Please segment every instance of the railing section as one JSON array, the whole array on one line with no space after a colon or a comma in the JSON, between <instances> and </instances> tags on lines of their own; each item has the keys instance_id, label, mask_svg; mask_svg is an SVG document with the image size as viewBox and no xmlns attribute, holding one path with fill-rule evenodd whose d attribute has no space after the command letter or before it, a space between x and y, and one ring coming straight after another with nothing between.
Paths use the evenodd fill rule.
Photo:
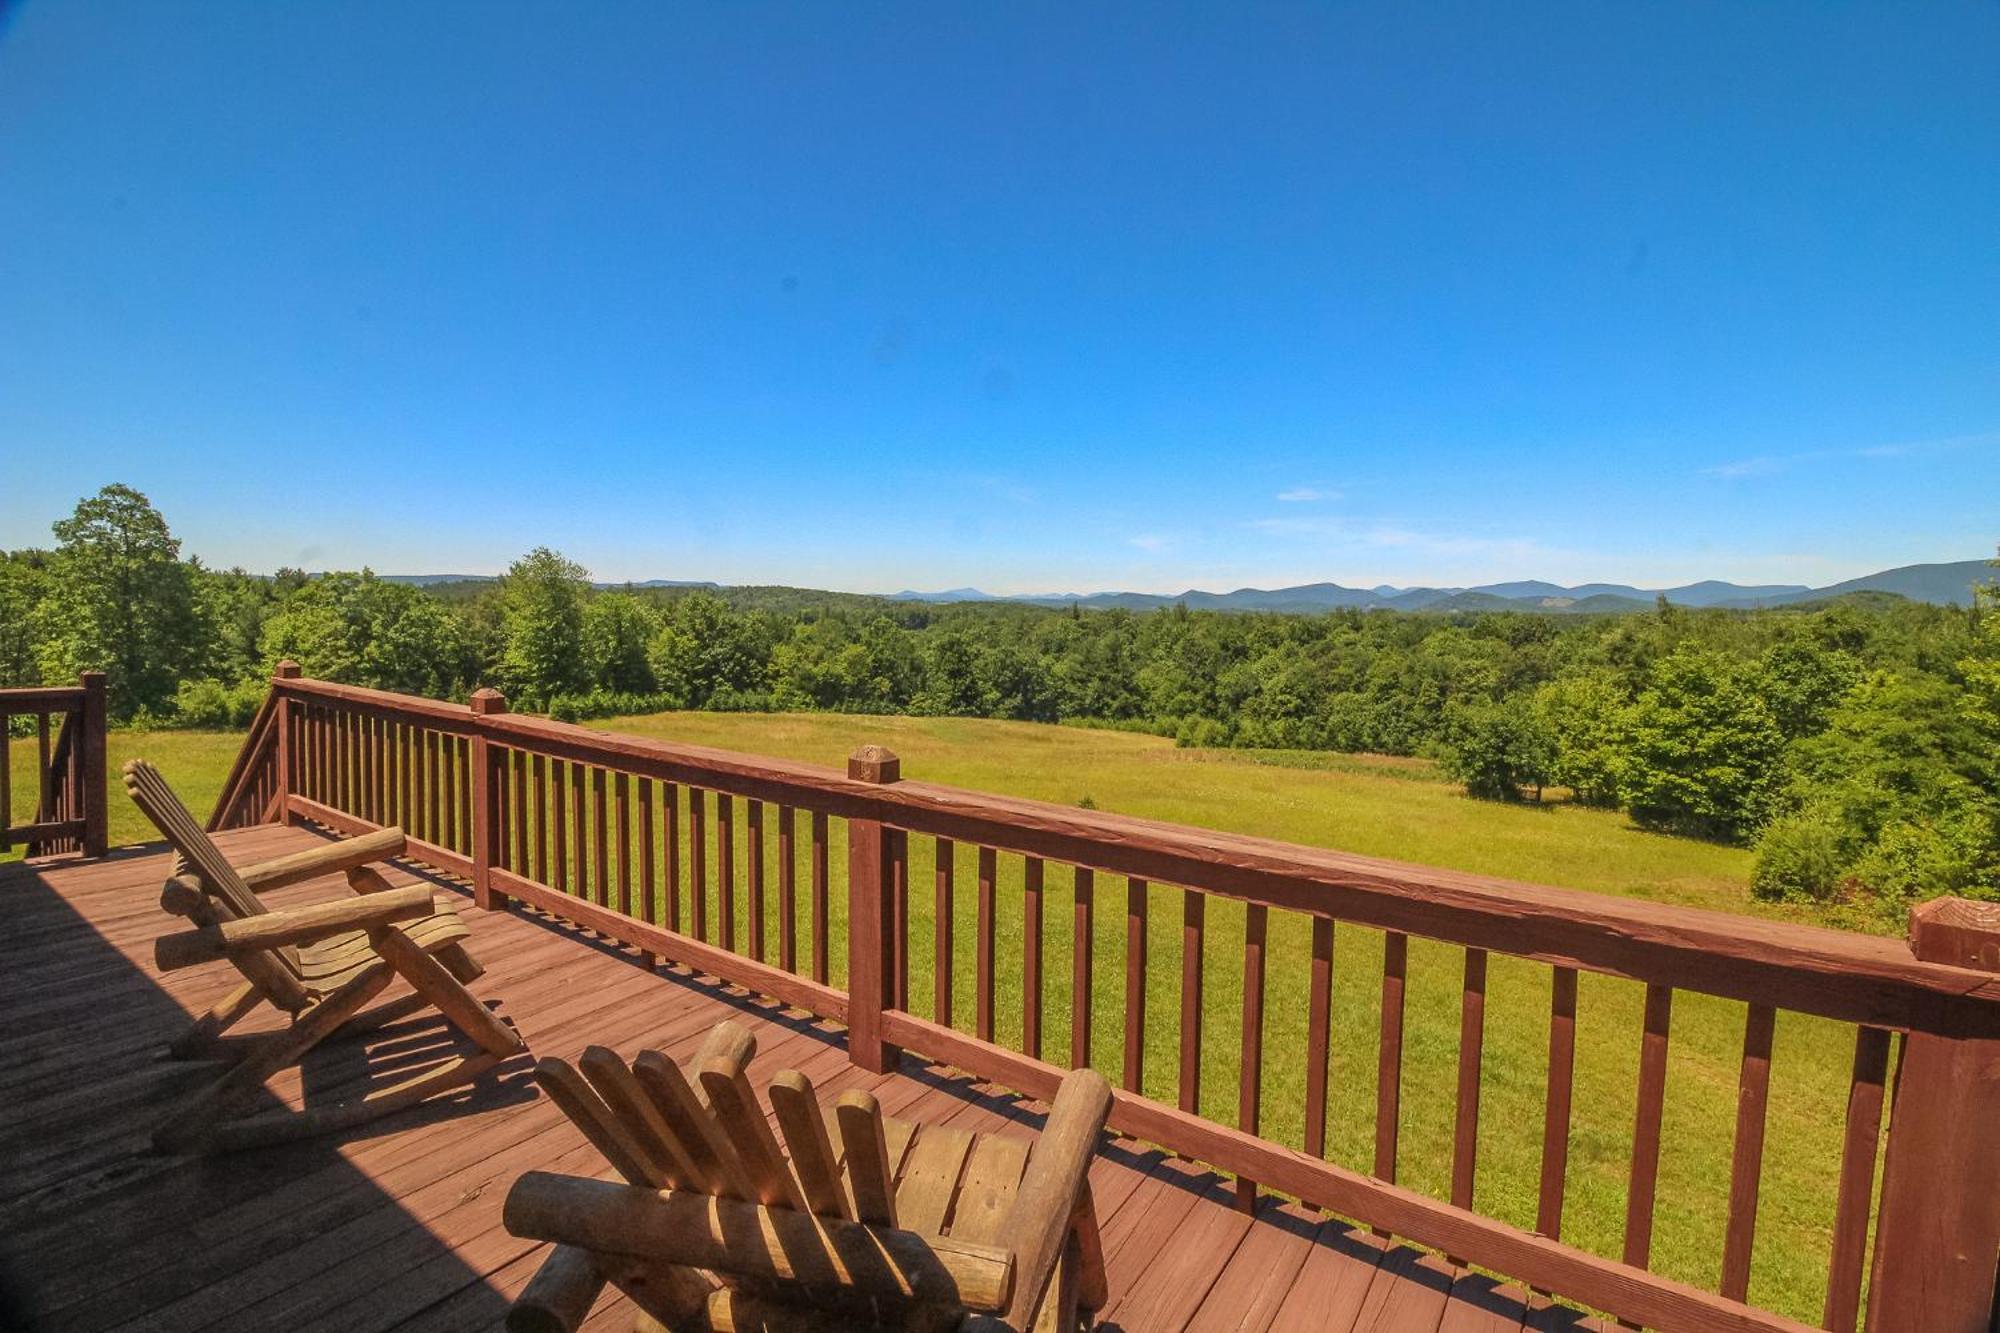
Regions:
<instances>
[{"instance_id":1,"label":"railing section","mask_svg":"<svg viewBox=\"0 0 2000 1333\"><path fill-rule=\"evenodd\" d=\"M417 858L470 881L481 906L522 902L678 964L847 1024L850 1058L872 1071L890 1068L905 1049L1044 1099L1067 1068L1093 1062L1116 1078L1115 1128L1235 1174L1244 1205L1271 1189L1638 1325L1675 1329L1795 1329L1794 1321L1746 1304L1757 1225L1774 1032L1781 1011L1849 1025L1854 1043L1839 1156L1825 1167L1837 1190L1822 1328L1981 1330L1992 1312L2000 1201L2000 908L1945 899L1917 911L1909 943L1508 882L908 781L893 753L865 746L842 773L509 715L500 695L482 690L466 708L302 679L284 667L216 814L217 827L288 817L348 833L400 824ZM1650 1272L1676 996L1733 1001L1744 1015L1725 1216L1715 1220L1718 1282L1708 1291ZM1576 1106L1580 974L1640 989L1636 1031L1592 1033L1594 1041L1632 1042L1636 1074L1624 1179L1623 1243L1615 1259L1563 1241ZM1460 954L1448 1189L1438 1198L1399 1183L1412 937ZM1546 1077L1539 1123L1481 1127L1488 971L1494 955L1548 972ZM1337 931L1369 940L1362 963L1375 1016L1372 1165L1364 1172L1328 1160ZM1304 1003L1303 1124L1296 1147L1273 1140L1261 1121L1272 940L1284 939ZM1481 1213L1475 1191L1482 1132L1537 1136L1541 1167L1532 1230ZM1234 1034L1203 1031L1216 986L1241 1003ZM1203 1082L1218 1040L1236 1055L1233 1097ZM1049 956L1049 923L1066 912L1069 959ZM1886 1165L1876 1186L1884 1113L1892 1108Z\"/></svg>"},{"instance_id":2,"label":"railing section","mask_svg":"<svg viewBox=\"0 0 2000 1333\"><path fill-rule=\"evenodd\" d=\"M108 838L105 778L106 698L104 673L86 672L77 686L0 689L0 853L21 847L29 857L76 853L93 857L105 855ZM31 747L30 792L16 793L13 766L15 742ZM17 795L28 797L30 813L25 822L15 821Z\"/></svg>"}]
</instances>

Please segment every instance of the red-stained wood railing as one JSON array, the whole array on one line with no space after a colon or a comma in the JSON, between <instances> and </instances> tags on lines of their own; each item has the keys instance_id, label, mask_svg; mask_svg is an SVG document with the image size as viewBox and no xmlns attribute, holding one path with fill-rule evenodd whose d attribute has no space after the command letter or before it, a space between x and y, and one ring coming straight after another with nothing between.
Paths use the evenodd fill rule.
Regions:
<instances>
[{"instance_id":1,"label":"red-stained wood railing","mask_svg":"<svg viewBox=\"0 0 2000 1333\"><path fill-rule=\"evenodd\" d=\"M1856 1048L1841 1155L1826 1171L1839 1187L1823 1327L1838 1330L1982 1330L1992 1310L2000 1205L2000 908L1945 900L1918 910L1908 943L1512 882L906 780L895 754L864 746L842 772L515 716L487 690L469 708L302 679L282 669L215 816L220 827L280 816L350 833L400 821L416 858L468 880L482 905L523 904L627 943L641 958L690 968L846 1025L850 1059L871 1071L893 1068L905 1049L1045 1099L1068 1067L1093 1059L1095 891L1101 875L1126 881L1123 1036L1113 1126L1236 1175L1244 1204L1272 1189L1641 1326L1696 1330L1775 1330L1801 1326L1744 1303L1754 1251L1773 1022L1780 1009L1854 1025ZM1676 990L1740 1001L1746 1016L1726 1216L1716 1218L1719 1289L1704 1291L1648 1271ZM1549 967L1551 981L1540 1187L1532 1233L1478 1212L1476 1192L1488 961L1495 952ZM1592 1033L1592 1041L1631 1041L1639 1054L1621 1256L1597 1256L1562 1240L1582 971L1626 980L1645 991L1638 1031ZM1463 949L1449 1197L1436 1199L1397 1183L1411 936ZM1363 1174L1326 1159L1336 921L1381 939L1373 1169ZM1271 927L1285 917L1310 922L1303 1150L1264 1137L1260 1123ZM1241 1015L1234 1125L1207 1117L1201 1082L1210 996L1211 899L1242 906ZM1148 968L1178 961L1180 1005L1166 1020L1179 1047L1171 1103L1147 1096ZM1152 891L1181 893L1180 959L1148 958L1148 906ZM845 840L846 977L830 973L829 867ZM1071 967L1044 968L1044 914L1069 886ZM973 941L955 937L956 865L962 852L976 868ZM933 968L928 1018L910 1010L912 916ZM911 840L930 853L933 893L910 894ZM961 957L970 949L973 1002L969 1025L953 1001ZM1043 1051L1046 1020L1070 1014L1066 1059ZM1019 951L1000 949L1002 908L1020 923ZM1878 1193L1876 1152L1886 1109L1890 1143ZM1894 1089L1887 1087L1890 1046L1903 1042ZM1020 1031L998 1030L1018 992ZM802 855L811 903L797 904Z\"/></svg>"},{"instance_id":2,"label":"red-stained wood railing","mask_svg":"<svg viewBox=\"0 0 2000 1333\"><path fill-rule=\"evenodd\" d=\"M68 854L102 857L108 844L106 773L106 684L102 672L85 672L76 686L0 689L0 853L20 846L29 857ZM12 767L13 746L16 740L33 747L31 813L25 822L16 822ZM29 720L29 733L17 739L14 734L16 719Z\"/></svg>"}]
</instances>

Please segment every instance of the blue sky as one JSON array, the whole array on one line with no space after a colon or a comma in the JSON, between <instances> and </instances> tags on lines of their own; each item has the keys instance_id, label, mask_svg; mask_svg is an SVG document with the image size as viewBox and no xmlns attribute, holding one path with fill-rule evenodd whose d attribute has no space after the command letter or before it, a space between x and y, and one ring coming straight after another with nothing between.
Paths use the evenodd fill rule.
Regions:
<instances>
[{"instance_id":1,"label":"blue sky","mask_svg":"<svg viewBox=\"0 0 2000 1333\"><path fill-rule=\"evenodd\" d=\"M46 544L49 522L106 480L138 484L211 564L491 572L534 543L556 544L604 578L705 578L876 590L973 584L1004 591L1504 579L1828 581L1888 565L1990 554L2000 528L2000 5L674 5L30 3L0 28L0 545Z\"/></svg>"}]
</instances>

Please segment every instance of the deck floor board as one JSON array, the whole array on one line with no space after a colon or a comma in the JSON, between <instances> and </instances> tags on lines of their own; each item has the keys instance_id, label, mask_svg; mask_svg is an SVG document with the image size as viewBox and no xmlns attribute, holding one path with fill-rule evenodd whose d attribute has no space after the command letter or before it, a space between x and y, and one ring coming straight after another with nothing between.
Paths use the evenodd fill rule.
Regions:
<instances>
[{"instance_id":1,"label":"deck floor board","mask_svg":"<svg viewBox=\"0 0 2000 1333\"><path fill-rule=\"evenodd\" d=\"M164 1043L233 982L222 964L161 975L152 964L153 941L175 925L156 905L169 861L158 849L129 849L100 861L0 864L9 928L0 941L0 1135L0 1256L50 1331L322 1329L346 1332L495 1329L544 1251L505 1232L499 1210L512 1181L526 1169L608 1174L608 1169L528 1079L528 1059L513 1061L475 1088L334 1137L203 1160L159 1157L147 1145L152 1123L215 1068L165 1059ZM1137 1141L1112 1137L1091 1164L1112 1290L1103 1326L1123 1330L1444 1329L1520 1328L1519 1295L1290 1204L1266 1199L1255 1217L1238 1211L1227 1179ZM636 952L538 912L476 913L465 903L475 953L487 969L472 989L522 1031L535 1055L576 1056L589 1044L691 1056L713 1023L732 1017L758 1032L751 1080L761 1088L782 1068L803 1068L827 1102L849 1087L874 1091L887 1112L976 1131L1034 1135L1047 1108L956 1072L906 1060L897 1072L874 1076L847 1063L841 1029L673 968L644 969ZM332 1048L272 1082L271 1097L294 1107L440 1052L442 1027L422 1016ZM263 826L220 836L232 859L247 864L317 842L309 830ZM591 1330L629 1328L632 1307L610 1292L591 1316ZM275 893L275 903L318 901L346 893L336 878ZM279 1020L267 1011L242 1026L264 1031Z\"/></svg>"}]
</instances>

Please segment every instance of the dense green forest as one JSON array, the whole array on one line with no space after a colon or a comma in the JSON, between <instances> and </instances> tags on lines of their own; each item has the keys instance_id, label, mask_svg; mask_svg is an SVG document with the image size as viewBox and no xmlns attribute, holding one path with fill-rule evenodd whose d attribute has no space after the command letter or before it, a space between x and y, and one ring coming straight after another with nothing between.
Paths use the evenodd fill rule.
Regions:
<instances>
[{"instance_id":1,"label":"dense green forest","mask_svg":"<svg viewBox=\"0 0 2000 1333\"><path fill-rule=\"evenodd\" d=\"M108 671L116 716L143 725L219 727L247 722L274 662L291 657L313 676L443 698L499 684L519 707L573 719L666 709L805 710L980 716L1129 727L1173 736L1184 744L1432 755L1476 796L1519 801L1551 794L1626 810L1638 824L1691 836L1755 843L1759 894L1796 899L1866 898L1889 908L1937 892L2000 897L2000 602L1989 591L1970 611L1875 595L1767 611L1693 611L1662 603L1652 614L1600 618L1509 612L1442 614L1348 611L1301 615L1052 610L1004 603L933 605L791 589L601 589L560 553L537 547L499 579L422 588L362 573L218 572L183 557L166 521L139 492L111 485L53 525L54 547L0 555L0 685L72 680L84 668Z\"/></svg>"}]
</instances>

